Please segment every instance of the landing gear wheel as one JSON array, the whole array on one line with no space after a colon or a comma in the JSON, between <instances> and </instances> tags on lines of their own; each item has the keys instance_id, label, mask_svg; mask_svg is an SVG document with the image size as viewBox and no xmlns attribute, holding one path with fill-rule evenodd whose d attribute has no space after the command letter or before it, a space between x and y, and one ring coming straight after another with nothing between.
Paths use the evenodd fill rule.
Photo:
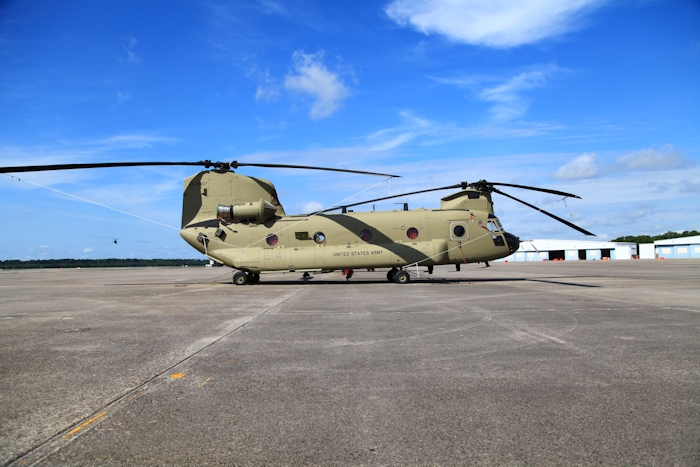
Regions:
<instances>
[{"instance_id":1,"label":"landing gear wheel","mask_svg":"<svg viewBox=\"0 0 700 467\"><path fill-rule=\"evenodd\" d=\"M392 269L388 271L386 277L389 282L393 282L394 280L394 276L398 270L396 269Z\"/></svg>"},{"instance_id":2,"label":"landing gear wheel","mask_svg":"<svg viewBox=\"0 0 700 467\"><path fill-rule=\"evenodd\" d=\"M252 285L253 284L257 284L260 280L260 275L259 273L249 272L247 275L247 283Z\"/></svg>"},{"instance_id":3,"label":"landing gear wheel","mask_svg":"<svg viewBox=\"0 0 700 467\"><path fill-rule=\"evenodd\" d=\"M409 273L403 270L400 270L395 273L393 277L393 281L398 284L404 284L409 282L410 281L410 277Z\"/></svg>"},{"instance_id":4,"label":"landing gear wheel","mask_svg":"<svg viewBox=\"0 0 700 467\"><path fill-rule=\"evenodd\" d=\"M242 271L236 271L233 275L233 284L236 285L244 285L248 283L248 276Z\"/></svg>"}]
</instances>

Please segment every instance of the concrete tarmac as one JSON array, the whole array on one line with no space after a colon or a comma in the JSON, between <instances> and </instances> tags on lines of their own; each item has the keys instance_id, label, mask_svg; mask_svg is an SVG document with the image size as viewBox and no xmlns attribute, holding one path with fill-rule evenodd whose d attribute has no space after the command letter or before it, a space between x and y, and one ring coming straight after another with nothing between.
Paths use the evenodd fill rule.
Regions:
<instances>
[{"instance_id":1,"label":"concrete tarmac","mask_svg":"<svg viewBox=\"0 0 700 467\"><path fill-rule=\"evenodd\" d=\"M220 268L175 268L0 271L0 465L508 465L700 465L700 259L522 263L504 263L437 268L431 277L422 267L407 285L387 283L384 271L358 273L348 282L340 273L318 274L305 282L299 273L264 275L259 285L232 286L231 270Z\"/></svg>"}]
</instances>

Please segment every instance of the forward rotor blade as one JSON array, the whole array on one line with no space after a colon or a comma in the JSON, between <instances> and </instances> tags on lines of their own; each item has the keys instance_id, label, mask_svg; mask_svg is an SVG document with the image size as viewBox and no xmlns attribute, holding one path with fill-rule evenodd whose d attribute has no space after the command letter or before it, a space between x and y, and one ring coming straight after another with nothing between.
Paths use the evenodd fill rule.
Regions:
<instances>
[{"instance_id":1,"label":"forward rotor blade","mask_svg":"<svg viewBox=\"0 0 700 467\"><path fill-rule=\"evenodd\" d=\"M214 162L207 160L195 162L120 162L98 163L66 164L25 166L9 167L0 167L0 173L16 173L46 171L98 168L127 167L158 166L202 166L206 168L235 168L246 166L274 168L286 168L330 171L399 178L399 176L395 175L353 170L307 166L280 164L248 163L240 163L234 160L232 163L224 162Z\"/></svg>"},{"instance_id":2,"label":"forward rotor blade","mask_svg":"<svg viewBox=\"0 0 700 467\"><path fill-rule=\"evenodd\" d=\"M510 198L523 204L544 214L582 233L586 235L592 236L596 236L596 235L581 228L572 223L561 218L546 211L524 201L510 195L502 191L495 188L492 188L493 191L502 195Z\"/></svg>"},{"instance_id":3,"label":"forward rotor blade","mask_svg":"<svg viewBox=\"0 0 700 467\"><path fill-rule=\"evenodd\" d=\"M451 189L460 188L462 187L461 183L456 185L453 185L444 187L429 189L418 191L389 196L365 201L341 206L334 207L315 212L312 214L316 214L333 211L337 210L371 203L405 196L430 192Z\"/></svg>"},{"instance_id":4,"label":"forward rotor blade","mask_svg":"<svg viewBox=\"0 0 700 467\"><path fill-rule=\"evenodd\" d=\"M513 187L535 191L553 194L568 197L576 198L581 199L578 195L568 193L555 190L521 185L505 183L495 182L486 182L487 184L492 185L506 186Z\"/></svg>"},{"instance_id":5,"label":"forward rotor blade","mask_svg":"<svg viewBox=\"0 0 700 467\"><path fill-rule=\"evenodd\" d=\"M400 176L396 175L353 170L321 167L296 165L282 164L258 163L244 163L233 161L230 166L235 169L235 168L247 166L270 168L288 168L297 169L318 170L339 172L369 175L388 177L396 178L400 178Z\"/></svg>"},{"instance_id":6,"label":"forward rotor blade","mask_svg":"<svg viewBox=\"0 0 700 467\"><path fill-rule=\"evenodd\" d=\"M213 163L210 161L200 161L198 162L123 162L101 163L68 164L48 165L25 166L9 167L0 167L0 173L11 173L34 172L42 171L63 170L98 168L125 167L150 166L203 166L207 168L211 166L215 167L223 163Z\"/></svg>"}]
</instances>

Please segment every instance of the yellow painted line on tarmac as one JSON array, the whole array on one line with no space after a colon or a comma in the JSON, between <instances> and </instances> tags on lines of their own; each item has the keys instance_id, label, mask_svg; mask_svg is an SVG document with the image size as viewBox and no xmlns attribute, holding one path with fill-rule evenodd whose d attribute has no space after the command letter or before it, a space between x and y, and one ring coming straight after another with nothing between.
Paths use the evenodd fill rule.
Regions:
<instances>
[{"instance_id":1,"label":"yellow painted line on tarmac","mask_svg":"<svg viewBox=\"0 0 700 467\"><path fill-rule=\"evenodd\" d=\"M206 381L202 383L197 387L200 388L203 386L212 379L211 377L204 380Z\"/></svg>"},{"instance_id":2,"label":"yellow painted line on tarmac","mask_svg":"<svg viewBox=\"0 0 700 467\"><path fill-rule=\"evenodd\" d=\"M72 430L66 435L63 436L64 439L70 438L73 435L97 420L104 416L107 412L106 411L99 414L83 423L76 427Z\"/></svg>"}]
</instances>

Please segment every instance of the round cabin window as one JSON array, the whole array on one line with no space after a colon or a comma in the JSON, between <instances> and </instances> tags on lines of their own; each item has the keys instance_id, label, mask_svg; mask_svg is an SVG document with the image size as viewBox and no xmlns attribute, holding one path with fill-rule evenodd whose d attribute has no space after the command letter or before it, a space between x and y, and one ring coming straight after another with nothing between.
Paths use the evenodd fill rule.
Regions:
<instances>
[{"instance_id":1,"label":"round cabin window","mask_svg":"<svg viewBox=\"0 0 700 467\"><path fill-rule=\"evenodd\" d=\"M418 230L415 228L412 227L407 230L407 234L408 238L413 240L417 238L419 234Z\"/></svg>"},{"instance_id":2,"label":"round cabin window","mask_svg":"<svg viewBox=\"0 0 700 467\"><path fill-rule=\"evenodd\" d=\"M267 244L271 246L275 246L278 242L278 238L277 235L273 234L271 234L267 236L266 240Z\"/></svg>"},{"instance_id":3,"label":"round cabin window","mask_svg":"<svg viewBox=\"0 0 700 467\"><path fill-rule=\"evenodd\" d=\"M366 229L365 229L361 231L359 236L363 241L368 242L370 241L372 237L372 233L370 230Z\"/></svg>"},{"instance_id":4,"label":"round cabin window","mask_svg":"<svg viewBox=\"0 0 700 467\"><path fill-rule=\"evenodd\" d=\"M318 244L321 244L325 242L325 234L322 232L316 232L313 236L314 241Z\"/></svg>"},{"instance_id":5,"label":"round cabin window","mask_svg":"<svg viewBox=\"0 0 700 467\"><path fill-rule=\"evenodd\" d=\"M464 236L465 232L466 232L464 226L460 225L458 225L454 227L453 232L455 237L460 237Z\"/></svg>"}]
</instances>

